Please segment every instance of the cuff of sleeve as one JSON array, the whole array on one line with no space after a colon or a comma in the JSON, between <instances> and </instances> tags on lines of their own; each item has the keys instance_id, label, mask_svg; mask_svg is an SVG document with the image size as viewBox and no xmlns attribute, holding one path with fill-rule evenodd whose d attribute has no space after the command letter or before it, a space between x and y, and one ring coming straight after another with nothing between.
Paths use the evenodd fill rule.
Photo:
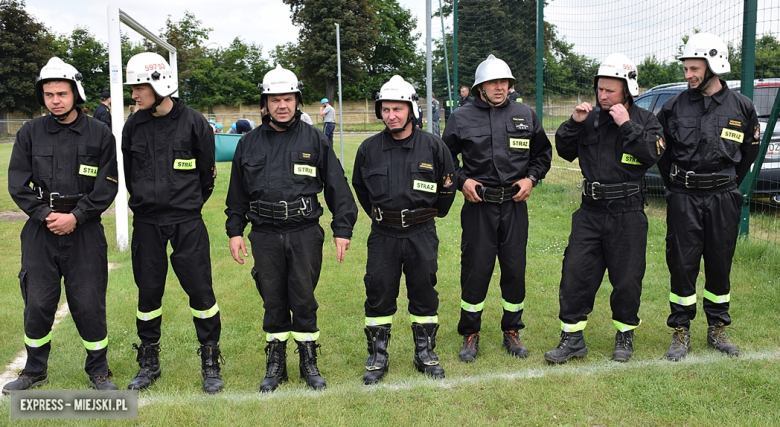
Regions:
<instances>
[{"instance_id":1,"label":"cuff of sleeve","mask_svg":"<svg viewBox=\"0 0 780 427\"><path fill-rule=\"evenodd\" d=\"M226 233L229 238L236 237L238 236L243 237L243 230L239 228L227 228Z\"/></svg>"},{"instance_id":2,"label":"cuff of sleeve","mask_svg":"<svg viewBox=\"0 0 780 427\"><path fill-rule=\"evenodd\" d=\"M77 224L79 225L83 224L86 220L86 216L83 211L83 210L77 208L72 211L71 212L77 220Z\"/></svg>"},{"instance_id":3,"label":"cuff of sleeve","mask_svg":"<svg viewBox=\"0 0 780 427\"><path fill-rule=\"evenodd\" d=\"M36 219L42 223L45 223L46 217L48 217L52 211L52 210L48 208L46 209L41 209L35 219Z\"/></svg>"},{"instance_id":4,"label":"cuff of sleeve","mask_svg":"<svg viewBox=\"0 0 780 427\"><path fill-rule=\"evenodd\" d=\"M333 231L334 238L352 239L352 230L350 229L337 229Z\"/></svg>"}]
</instances>

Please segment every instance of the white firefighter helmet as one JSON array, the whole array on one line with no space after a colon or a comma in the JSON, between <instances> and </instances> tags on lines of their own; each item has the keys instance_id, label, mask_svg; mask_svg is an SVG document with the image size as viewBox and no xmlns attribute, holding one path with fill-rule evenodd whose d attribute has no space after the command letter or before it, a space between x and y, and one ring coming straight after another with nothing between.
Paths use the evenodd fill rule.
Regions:
<instances>
[{"instance_id":1,"label":"white firefighter helmet","mask_svg":"<svg viewBox=\"0 0 780 427\"><path fill-rule=\"evenodd\" d=\"M638 96L637 68L633 62L622 53L613 53L607 57L605 61L601 63L594 78L594 90L598 91L598 81L600 77L606 77L620 79L625 81L628 93L632 96Z\"/></svg>"},{"instance_id":2,"label":"white firefighter helmet","mask_svg":"<svg viewBox=\"0 0 780 427\"><path fill-rule=\"evenodd\" d=\"M48 62L41 70L39 75L36 80L36 94L38 102L41 106L45 106L45 101L43 95L42 85L46 82L56 80L69 81L75 86L74 101L74 105L86 102L86 98L84 90L81 83L82 75L71 65L66 63L58 57L52 57Z\"/></svg>"},{"instance_id":3,"label":"white firefighter helmet","mask_svg":"<svg viewBox=\"0 0 780 427\"><path fill-rule=\"evenodd\" d=\"M480 63L475 72L475 81L471 88L471 95L475 97L479 97L478 87L480 84L488 81L500 79L508 79L510 88L516 83L516 79L514 78L510 69L506 62L490 54L487 59Z\"/></svg>"},{"instance_id":4,"label":"white firefighter helmet","mask_svg":"<svg viewBox=\"0 0 780 427\"><path fill-rule=\"evenodd\" d=\"M376 96L375 109L375 114L378 119L382 119L382 101L393 101L406 102L410 104L410 108L413 113L415 118L419 119L418 96L413 86L398 75L394 75L388 82L383 85L380 91Z\"/></svg>"},{"instance_id":5,"label":"white firefighter helmet","mask_svg":"<svg viewBox=\"0 0 780 427\"><path fill-rule=\"evenodd\" d=\"M265 95L278 94L297 93L300 102L301 94L300 90L303 86L303 82L299 81L295 74L291 71L282 67L279 63L275 68L267 72L263 78L263 82L257 86L263 98Z\"/></svg>"},{"instance_id":6,"label":"white firefighter helmet","mask_svg":"<svg viewBox=\"0 0 780 427\"><path fill-rule=\"evenodd\" d=\"M129 59L126 69L126 81L123 85L132 85L149 84L152 88L156 95L164 98L170 96L176 92L179 84L175 81L171 67L165 59L158 54L151 52L145 52L133 56Z\"/></svg>"},{"instance_id":7,"label":"white firefighter helmet","mask_svg":"<svg viewBox=\"0 0 780 427\"><path fill-rule=\"evenodd\" d=\"M714 74L720 76L730 72L730 64L728 60L728 46L717 36L710 33L698 33L691 36L688 41L684 46L682 55L677 59L683 61L686 59L705 59L710 70Z\"/></svg>"}]
</instances>

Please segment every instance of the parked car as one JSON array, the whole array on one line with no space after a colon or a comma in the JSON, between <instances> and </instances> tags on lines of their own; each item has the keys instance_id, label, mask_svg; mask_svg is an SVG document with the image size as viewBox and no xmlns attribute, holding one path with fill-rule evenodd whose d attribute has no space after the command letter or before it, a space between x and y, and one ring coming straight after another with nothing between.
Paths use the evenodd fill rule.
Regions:
<instances>
[{"instance_id":1,"label":"parked car","mask_svg":"<svg viewBox=\"0 0 780 427\"><path fill-rule=\"evenodd\" d=\"M754 194L768 194L773 202L780 203L780 119L775 126L773 134L768 146L765 159L758 177ZM754 90L754 103L760 123L762 139L765 133L769 116L776 96L780 87L780 78L770 78L768 79L756 79ZM687 83L673 83L657 86L649 90L635 99L635 103L639 106L657 114L668 99L687 89ZM664 195L664 186L657 166L653 166L648 171L643 180L644 185L649 195ZM739 90L741 86L741 81L726 81L731 90Z\"/></svg>"}]
</instances>

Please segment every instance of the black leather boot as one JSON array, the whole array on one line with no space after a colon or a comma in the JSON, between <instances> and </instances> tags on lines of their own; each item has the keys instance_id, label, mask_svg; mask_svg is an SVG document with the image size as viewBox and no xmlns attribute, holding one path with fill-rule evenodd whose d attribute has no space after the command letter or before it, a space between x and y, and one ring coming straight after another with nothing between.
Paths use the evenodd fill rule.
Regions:
<instances>
[{"instance_id":1,"label":"black leather boot","mask_svg":"<svg viewBox=\"0 0 780 427\"><path fill-rule=\"evenodd\" d=\"M438 357L434 351L436 346L435 337L440 324L434 323L427 323L423 324L417 323L412 323L412 329L415 345L415 350L414 363L418 371L430 376L435 379L441 379L445 378L445 374L444 370L441 366Z\"/></svg>"},{"instance_id":2,"label":"black leather boot","mask_svg":"<svg viewBox=\"0 0 780 427\"><path fill-rule=\"evenodd\" d=\"M287 341L281 341L275 338L268 342L265 351L267 358L267 370L266 375L260 386L259 392L272 392L281 384L288 380L286 364L286 351Z\"/></svg>"},{"instance_id":3,"label":"black leather boot","mask_svg":"<svg viewBox=\"0 0 780 427\"><path fill-rule=\"evenodd\" d=\"M145 390L155 381L161 376L161 369L159 361L159 356L160 348L159 343L155 344L142 344L139 346L133 343L133 348L137 350L137 361L140 368L135 378L129 383L128 390Z\"/></svg>"},{"instance_id":4,"label":"black leather boot","mask_svg":"<svg viewBox=\"0 0 780 427\"><path fill-rule=\"evenodd\" d=\"M316 350L321 347L316 341L296 341L298 347L296 351L299 353L299 366L301 378L305 380L309 386L316 390L321 390L326 388L326 383L324 379L320 374L317 364L317 359Z\"/></svg>"},{"instance_id":5,"label":"black leather boot","mask_svg":"<svg viewBox=\"0 0 780 427\"><path fill-rule=\"evenodd\" d=\"M210 345L203 344L198 350L198 355L201 356L202 362L203 390L208 394L216 394L222 391L224 384L221 375L221 370L220 363L225 364L224 358L223 358L218 344Z\"/></svg>"},{"instance_id":6,"label":"black leather boot","mask_svg":"<svg viewBox=\"0 0 780 427\"><path fill-rule=\"evenodd\" d=\"M563 331L562 330L560 343L556 348L545 353L544 357L548 362L555 363L564 363L574 357L583 357L587 355L588 351L584 339L582 331L579 331L571 333Z\"/></svg>"},{"instance_id":7,"label":"black leather boot","mask_svg":"<svg viewBox=\"0 0 780 427\"><path fill-rule=\"evenodd\" d=\"M366 364L366 371L363 377L364 384L368 385L375 384L381 381L389 366L389 356L387 350L389 344L391 325L381 325L379 326L368 326L364 329L367 339L367 348L369 355Z\"/></svg>"}]
</instances>

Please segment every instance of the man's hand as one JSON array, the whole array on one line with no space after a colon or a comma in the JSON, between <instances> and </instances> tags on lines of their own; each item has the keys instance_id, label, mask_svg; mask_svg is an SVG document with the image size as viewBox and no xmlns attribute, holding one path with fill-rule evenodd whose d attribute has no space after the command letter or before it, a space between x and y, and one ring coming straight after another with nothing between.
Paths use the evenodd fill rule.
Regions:
<instances>
[{"instance_id":1,"label":"man's hand","mask_svg":"<svg viewBox=\"0 0 780 427\"><path fill-rule=\"evenodd\" d=\"M476 186L482 186L482 183L472 179L467 179L464 184L461 190L466 200L472 203L478 203L482 201L482 200L478 195L476 191Z\"/></svg>"},{"instance_id":2,"label":"man's hand","mask_svg":"<svg viewBox=\"0 0 780 427\"><path fill-rule=\"evenodd\" d=\"M242 253L244 257L248 257L248 255L243 237L241 236L235 236L230 238L229 244L229 248L232 256L234 260L238 263L242 265L244 264L244 259L240 258Z\"/></svg>"},{"instance_id":3,"label":"man's hand","mask_svg":"<svg viewBox=\"0 0 780 427\"><path fill-rule=\"evenodd\" d=\"M520 187L520 191L513 196L513 201L516 202L527 201L530 197L531 192L533 187L533 181L528 178L523 178L512 185Z\"/></svg>"},{"instance_id":4,"label":"man's hand","mask_svg":"<svg viewBox=\"0 0 780 427\"><path fill-rule=\"evenodd\" d=\"M627 121L630 120L629 114L625 107L621 104L617 104L610 107L609 113L613 118L616 124L620 126Z\"/></svg>"},{"instance_id":5,"label":"man's hand","mask_svg":"<svg viewBox=\"0 0 780 427\"><path fill-rule=\"evenodd\" d=\"M45 219L46 225L50 231L57 235L63 235L70 234L77 227L77 221L74 215L70 213L61 213L51 212Z\"/></svg>"},{"instance_id":6,"label":"man's hand","mask_svg":"<svg viewBox=\"0 0 780 427\"><path fill-rule=\"evenodd\" d=\"M572 115L572 119L577 122L583 122L587 117L589 113L593 109L592 105L587 102L584 102L579 105L575 107Z\"/></svg>"},{"instance_id":7,"label":"man's hand","mask_svg":"<svg viewBox=\"0 0 780 427\"><path fill-rule=\"evenodd\" d=\"M338 238L334 238L334 243L336 244L337 252L337 261L342 264L345 256L345 252L349 249L350 243L350 239Z\"/></svg>"}]
</instances>

